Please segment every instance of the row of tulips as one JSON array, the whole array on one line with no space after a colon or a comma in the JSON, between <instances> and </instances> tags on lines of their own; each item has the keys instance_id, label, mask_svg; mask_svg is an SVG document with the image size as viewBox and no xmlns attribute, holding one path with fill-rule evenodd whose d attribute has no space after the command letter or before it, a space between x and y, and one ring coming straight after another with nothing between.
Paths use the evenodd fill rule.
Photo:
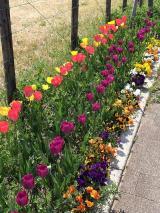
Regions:
<instances>
[{"instance_id":1,"label":"row of tulips","mask_svg":"<svg viewBox=\"0 0 160 213\"><path fill-rule=\"evenodd\" d=\"M56 75L47 77L46 82L41 85L37 84L24 86L22 93L18 94L20 99L12 102L9 107L0 107L0 116L8 118L0 121L0 134L4 152L1 157L1 163L3 166L1 169L0 210L8 212L66 212L72 209L73 212L83 212L87 211L95 206L96 201L103 197L109 188L110 161L116 154L116 147L118 146L120 133L133 123L131 116L138 105L137 98L137 86L143 86L144 80L139 80L142 73L129 72L133 64L140 62L146 45L146 42L152 34L155 24L149 17L140 25L131 30L127 26L127 19L124 15L121 19L117 19L106 24L100 27L100 34L95 35L92 42L87 38L82 39L79 50L71 51L71 60L69 60L61 66L55 68ZM151 63L147 62L143 67L143 76L147 76L151 75ZM133 88L127 85L127 82L131 84ZM130 32L131 37L127 36Z\"/></svg>"}]
</instances>

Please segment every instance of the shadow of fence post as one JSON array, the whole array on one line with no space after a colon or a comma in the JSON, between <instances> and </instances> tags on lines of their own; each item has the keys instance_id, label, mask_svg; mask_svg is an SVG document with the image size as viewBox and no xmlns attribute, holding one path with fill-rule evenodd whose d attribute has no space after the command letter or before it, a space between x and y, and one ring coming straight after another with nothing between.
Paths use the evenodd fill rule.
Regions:
<instances>
[{"instance_id":1,"label":"shadow of fence post","mask_svg":"<svg viewBox=\"0 0 160 213\"><path fill-rule=\"evenodd\" d=\"M72 50L76 49L76 48L78 45L78 22L79 6L79 0L72 0L72 7L71 22L71 48Z\"/></svg>"},{"instance_id":2,"label":"shadow of fence post","mask_svg":"<svg viewBox=\"0 0 160 213\"><path fill-rule=\"evenodd\" d=\"M16 85L15 70L14 61L13 44L12 39L11 24L10 17L9 0L0 0L0 26L1 40L2 46L3 62L4 66L5 82L6 86L8 103L9 103L12 101L14 92L16 91Z\"/></svg>"}]
</instances>

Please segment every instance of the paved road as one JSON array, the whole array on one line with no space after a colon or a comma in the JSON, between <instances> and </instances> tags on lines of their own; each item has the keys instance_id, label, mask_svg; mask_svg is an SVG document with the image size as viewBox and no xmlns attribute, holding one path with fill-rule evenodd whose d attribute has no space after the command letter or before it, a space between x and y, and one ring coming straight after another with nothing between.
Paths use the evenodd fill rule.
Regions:
<instances>
[{"instance_id":1,"label":"paved road","mask_svg":"<svg viewBox=\"0 0 160 213\"><path fill-rule=\"evenodd\" d=\"M117 212L132 213L160 213L160 104L151 104L147 109L143 118L138 132L137 139L132 149L132 151L125 170L123 176L122 181L119 188L120 192L120 198L114 202L113 206L113 210Z\"/></svg>"}]
</instances>

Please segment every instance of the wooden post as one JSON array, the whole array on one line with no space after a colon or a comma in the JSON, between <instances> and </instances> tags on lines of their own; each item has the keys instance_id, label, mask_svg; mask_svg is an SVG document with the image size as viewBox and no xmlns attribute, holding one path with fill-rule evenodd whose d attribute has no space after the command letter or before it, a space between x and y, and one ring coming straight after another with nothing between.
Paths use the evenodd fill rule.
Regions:
<instances>
[{"instance_id":1,"label":"wooden post","mask_svg":"<svg viewBox=\"0 0 160 213\"><path fill-rule=\"evenodd\" d=\"M133 17L137 16L136 15L136 12L137 8L138 0L134 0L133 3L132 16Z\"/></svg>"},{"instance_id":2,"label":"wooden post","mask_svg":"<svg viewBox=\"0 0 160 213\"><path fill-rule=\"evenodd\" d=\"M143 0L139 0L139 5L141 8L143 4Z\"/></svg>"},{"instance_id":3,"label":"wooden post","mask_svg":"<svg viewBox=\"0 0 160 213\"><path fill-rule=\"evenodd\" d=\"M111 0L106 0L106 20L107 22L111 20Z\"/></svg>"},{"instance_id":4,"label":"wooden post","mask_svg":"<svg viewBox=\"0 0 160 213\"><path fill-rule=\"evenodd\" d=\"M148 0L148 5L149 9L152 9L153 7L153 0Z\"/></svg>"},{"instance_id":5,"label":"wooden post","mask_svg":"<svg viewBox=\"0 0 160 213\"><path fill-rule=\"evenodd\" d=\"M79 5L79 0L72 0L72 8L71 23L71 48L72 50L76 49L76 48L78 45L78 21Z\"/></svg>"},{"instance_id":6,"label":"wooden post","mask_svg":"<svg viewBox=\"0 0 160 213\"><path fill-rule=\"evenodd\" d=\"M123 0L122 11L124 12L127 6L127 0Z\"/></svg>"},{"instance_id":7,"label":"wooden post","mask_svg":"<svg viewBox=\"0 0 160 213\"><path fill-rule=\"evenodd\" d=\"M131 17L131 22L130 26L131 28L135 27L135 19L134 19L136 15L137 6L138 4L138 0L133 0L133 7Z\"/></svg>"},{"instance_id":8,"label":"wooden post","mask_svg":"<svg viewBox=\"0 0 160 213\"><path fill-rule=\"evenodd\" d=\"M13 46L12 37L11 26L10 17L9 0L0 0L0 29L2 48L3 60L5 76L5 81L7 92L8 103L12 102L13 94L16 90L16 86L15 71L14 61Z\"/></svg>"}]
</instances>

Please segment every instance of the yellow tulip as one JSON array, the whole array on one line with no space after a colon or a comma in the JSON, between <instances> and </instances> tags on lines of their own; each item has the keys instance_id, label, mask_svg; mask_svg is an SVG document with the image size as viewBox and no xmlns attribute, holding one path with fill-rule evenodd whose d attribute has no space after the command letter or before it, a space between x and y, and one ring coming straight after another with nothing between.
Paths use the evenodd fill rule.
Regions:
<instances>
[{"instance_id":1,"label":"yellow tulip","mask_svg":"<svg viewBox=\"0 0 160 213\"><path fill-rule=\"evenodd\" d=\"M48 90L50 88L48 84L43 84L42 87L43 90Z\"/></svg>"},{"instance_id":2,"label":"yellow tulip","mask_svg":"<svg viewBox=\"0 0 160 213\"><path fill-rule=\"evenodd\" d=\"M7 116L8 115L8 111L12 108L8 107L0 107L0 115L3 116Z\"/></svg>"},{"instance_id":3,"label":"yellow tulip","mask_svg":"<svg viewBox=\"0 0 160 213\"><path fill-rule=\"evenodd\" d=\"M32 95L26 99L30 100L28 101L33 101L34 99L34 95Z\"/></svg>"},{"instance_id":4,"label":"yellow tulip","mask_svg":"<svg viewBox=\"0 0 160 213\"><path fill-rule=\"evenodd\" d=\"M74 56L78 54L78 51L71 51L71 55Z\"/></svg>"},{"instance_id":5,"label":"yellow tulip","mask_svg":"<svg viewBox=\"0 0 160 213\"><path fill-rule=\"evenodd\" d=\"M47 80L47 83L51 84L51 82L53 78L54 77L47 77L46 82Z\"/></svg>"},{"instance_id":6,"label":"yellow tulip","mask_svg":"<svg viewBox=\"0 0 160 213\"><path fill-rule=\"evenodd\" d=\"M108 22L109 25L115 25L115 20L111 20L113 21Z\"/></svg>"},{"instance_id":7,"label":"yellow tulip","mask_svg":"<svg viewBox=\"0 0 160 213\"><path fill-rule=\"evenodd\" d=\"M37 90L37 86L34 84L31 86L33 90Z\"/></svg>"},{"instance_id":8,"label":"yellow tulip","mask_svg":"<svg viewBox=\"0 0 160 213\"><path fill-rule=\"evenodd\" d=\"M81 44L80 42L80 46L83 48L87 48L85 47L88 46L89 41L88 38L83 38Z\"/></svg>"},{"instance_id":9,"label":"yellow tulip","mask_svg":"<svg viewBox=\"0 0 160 213\"><path fill-rule=\"evenodd\" d=\"M60 68L59 67L55 67L55 71L59 73L60 73Z\"/></svg>"},{"instance_id":10,"label":"yellow tulip","mask_svg":"<svg viewBox=\"0 0 160 213\"><path fill-rule=\"evenodd\" d=\"M94 47L97 47L101 45L101 43L99 42L94 41L93 43Z\"/></svg>"}]
</instances>

